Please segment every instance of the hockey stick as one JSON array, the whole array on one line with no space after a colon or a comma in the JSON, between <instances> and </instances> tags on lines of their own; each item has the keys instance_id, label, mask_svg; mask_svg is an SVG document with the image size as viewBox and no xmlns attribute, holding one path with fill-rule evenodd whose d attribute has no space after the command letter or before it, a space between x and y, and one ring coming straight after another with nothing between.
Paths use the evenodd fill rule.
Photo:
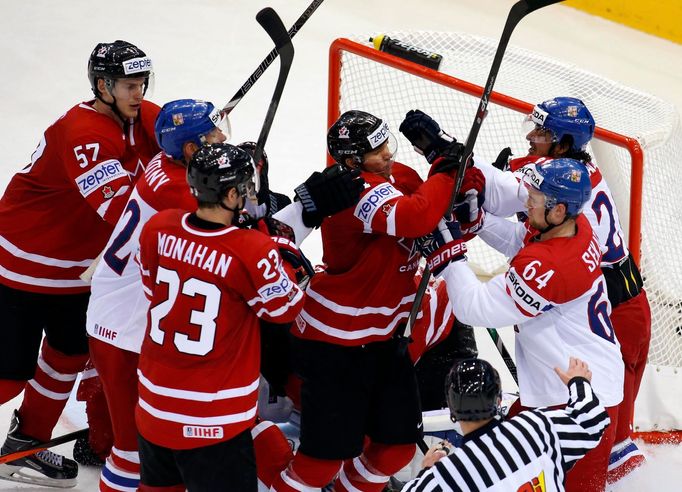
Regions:
<instances>
[{"instance_id":1,"label":"hockey stick","mask_svg":"<svg viewBox=\"0 0 682 492\"><path fill-rule=\"evenodd\" d=\"M275 48L270 52L253 73L249 76L247 80L224 107L223 110L227 115L232 111L254 84L271 64L278 55L279 49ZM324 0L313 0L307 8L288 31L288 36L292 39L295 35L307 21Z\"/></svg>"},{"instance_id":2,"label":"hockey stick","mask_svg":"<svg viewBox=\"0 0 682 492\"><path fill-rule=\"evenodd\" d=\"M85 428L53 439L49 441L37 444L33 446L17 451L1 455L0 456L0 464L2 464L16 460L34 454L52 447L82 438L87 437L89 432L89 428Z\"/></svg>"},{"instance_id":3,"label":"hockey stick","mask_svg":"<svg viewBox=\"0 0 682 492\"><path fill-rule=\"evenodd\" d=\"M502 358L506 366L513 378L518 386L518 378L517 369L514 361L511 355L505 345L497 330L493 328L486 328L489 334L496 347Z\"/></svg>"},{"instance_id":4,"label":"hockey stick","mask_svg":"<svg viewBox=\"0 0 682 492\"><path fill-rule=\"evenodd\" d=\"M512 6L507 18L480 101L474 120L458 163L458 170L447 213L450 217L458 193L463 183L465 167L464 163L468 162L473 152L474 145L486 114L489 99L509 41L516 26L526 15L541 8L563 1L564 0L520 0ZM427 288L431 274L430 268L427 264L415 296L415 300L410 312L404 334L405 338L409 339L420 306L421 300ZM516 374L516 369L510 355L495 329L489 328L488 331L514 377Z\"/></svg>"},{"instance_id":5,"label":"hockey stick","mask_svg":"<svg viewBox=\"0 0 682 492\"><path fill-rule=\"evenodd\" d=\"M253 158L254 162L258 163L263 155L264 147L272 125L294 57L294 48L290 37L280 18L272 8L266 7L257 14L256 18L260 25L264 28L275 44L275 51L280 54L280 69L274 92L255 148Z\"/></svg>"}]
</instances>

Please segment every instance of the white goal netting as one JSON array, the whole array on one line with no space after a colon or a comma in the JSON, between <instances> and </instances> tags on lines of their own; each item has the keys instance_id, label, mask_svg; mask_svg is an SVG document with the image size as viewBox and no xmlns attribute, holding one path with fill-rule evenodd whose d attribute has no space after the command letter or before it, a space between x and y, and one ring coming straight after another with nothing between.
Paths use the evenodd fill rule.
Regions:
<instances>
[{"instance_id":1,"label":"white goal netting","mask_svg":"<svg viewBox=\"0 0 682 492\"><path fill-rule=\"evenodd\" d=\"M628 137L634 147L641 146L643 157L642 193L631 202L630 191L636 174L630 149L596 137L588 149L601 169L614 195L630 246L637 231L629 231L630 215L641 220L640 265L652 312L652 335L648 365L635 416L636 429L641 431L682 429L682 250L682 219L676 211L677 194L682 188L682 170L678 162L682 157L682 133L679 114L674 105L576 67L511 45L507 50L494 89L500 96L491 103L475 146L475 155L493 161L503 147L511 146L515 156L526 156L528 145L520 123L531 105L556 96L578 97L586 103L600 128ZM393 57L369 48L370 34L336 42L331 51L332 68L337 64L334 53L340 53L340 73L330 70L330 116L349 109L366 110L388 121L399 143L397 159L425 174L427 165L397 130L407 110L418 108L433 116L448 133L463 141L469 133L480 97L468 83L480 86L485 84L498 41L461 33L417 32L387 32L388 36L443 55L439 72L466 82L447 80L429 70L417 69L415 74L391 67ZM473 245L472 261L481 275L492 275L506 270L506 259L476 239Z\"/></svg>"}]
</instances>

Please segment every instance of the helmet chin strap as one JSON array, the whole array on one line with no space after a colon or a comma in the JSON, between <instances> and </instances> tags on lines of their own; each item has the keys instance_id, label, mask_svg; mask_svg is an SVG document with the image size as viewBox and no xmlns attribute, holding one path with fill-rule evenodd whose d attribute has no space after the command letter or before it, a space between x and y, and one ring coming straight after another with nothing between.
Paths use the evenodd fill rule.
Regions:
<instances>
[{"instance_id":1,"label":"helmet chin strap","mask_svg":"<svg viewBox=\"0 0 682 492\"><path fill-rule=\"evenodd\" d=\"M231 208L227 206L224 202L224 201L226 197L222 197L224 198L218 203L220 207L224 209L225 210L232 212L235 216L239 215L239 214L244 207L244 204L246 199L247 198L243 197L242 205L238 205L234 208Z\"/></svg>"},{"instance_id":2,"label":"helmet chin strap","mask_svg":"<svg viewBox=\"0 0 682 492\"><path fill-rule=\"evenodd\" d=\"M544 219L548 226L542 229L539 231L543 234L548 232L556 227L562 224L554 224L550 223L548 219L548 215L550 211L549 209L545 209L544 215ZM565 218L564 221L565 223Z\"/></svg>"},{"instance_id":3,"label":"helmet chin strap","mask_svg":"<svg viewBox=\"0 0 682 492\"><path fill-rule=\"evenodd\" d=\"M128 124L128 119L123 116L117 106L116 102L116 98L111 91L107 90L113 100L112 104L104 100L99 90L97 91L96 98L100 100L104 104L110 107L114 114L120 119L124 126ZM106 79L102 79L105 80L105 86L106 84Z\"/></svg>"},{"instance_id":4,"label":"helmet chin strap","mask_svg":"<svg viewBox=\"0 0 682 492\"><path fill-rule=\"evenodd\" d=\"M542 229L540 229L541 234L542 234L546 233L555 228L564 224L568 219L573 218L565 214L563 221L561 223L557 224L551 224L548 219L548 214L549 214L551 210L549 209L545 209L544 215L545 221L548 225L548 226Z\"/></svg>"}]
</instances>

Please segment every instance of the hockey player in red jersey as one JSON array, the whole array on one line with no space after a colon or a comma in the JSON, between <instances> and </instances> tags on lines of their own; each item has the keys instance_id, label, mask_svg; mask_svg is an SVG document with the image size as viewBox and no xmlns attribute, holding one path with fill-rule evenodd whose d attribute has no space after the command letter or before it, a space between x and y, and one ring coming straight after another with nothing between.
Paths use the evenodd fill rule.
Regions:
<instances>
[{"instance_id":1,"label":"hockey player in red jersey","mask_svg":"<svg viewBox=\"0 0 682 492\"><path fill-rule=\"evenodd\" d=\"M174 208L190 211L196 209L196 201L187 185L186 167L193 154L204 144L224 142L229 136L229 122L212 103L190 99L181 99L164 104L156 120L155 133L162 150L147 166L142 177L137 183L104 251L103 257L93 274L87 317L91 356L101 376L112 419L115 442L111 454L104 465L100 482L100 491L136 487L139 483L139 462L134 412L137 401L137 374L138 356L144 335L148 302L142 294L142 283L139 268L133 259L139 247L139 233L150 217L159 211ZM358 200L361 183L357 183L355 191L347 189L345 194L337 185L344 177L338 175L322 180L316 188L307 187L318 208L324 209L323 213L334 213L334 206L347 207ZM261 426L253 435L257 436L256 451L257 458L265 447L259 441L267 441L268 447L286 440L271 436L276 430ZM321 195L335 191L335 205L322 203ZM247 143L238 147L252 151L253 145ZM277 205L284 201L284 195L278 195ZM269 205L268 212L274 211L275 205ZM267 169L260 175L262 184ZM259 479L261 475L263 467L259 466Z\"/></svg>"},{"instance_id":2,"label":"hockey player in red jersey","mask_svg":"<svg viewBox=\"0 0 682 492\"><path fill-rule=\"evenodd\" d=\"M49 440L78 374L89 357L84 321L90 288L79 277L103 248L132 188L132 179L158 150L153 133L153 123L159 108L144 99L152 72L152 62L141 49L121 40L110 43L99 43L89 57L88 76L95 99L75 105L46 130L29 163L12 178L0 202L0 308L5 314L3 354L0 358L0 402L8 402L25 388L24 401L14 416L2 452L16 451L32 443ZM74 485L77 472L76 463L48 450L0 467L0 476L6 479L61 486ZM24 465L37 470L46 477L29 477L22 473ZM39 352L43 331L45 336L40 357Z\"/></svg>"},{"instance_id":3,"label":"hockey player in red jersey","mask_svg":"<svg viewBox=\"0 0 682 492\"><path fill-rule=\"evenodd\" d=\"M518 200L514 200L516 184L524 166L540 157L567 157L580 161L590 175L593 191L584 209L584 213L595 232L603 252L601 268L606 279L608 296L612 306L610 318L620 345L625 368L624 397L619 407L615 441L609 464L609 482L613 483L645 461L644 457L631 438L634 406L646 364L651 334L651 312L638 268L629 252L614 199L606 181L586 148L594 133L595 121L585 104L579 99L568 97L557 97L538 104L526 118L527 139L529 143L528 156L511 160L508 164L511 174L481 166L487 178L485 209L497 215L505 216L521 210Z\"/></svg>"},{"instance_id":4,"label":"hockey player in red jersey","mask_svg":"<svg viewBox=\"0 0 682 492\"><path fill-rule=\"evenodd\" d=\"M136 421L140 436L141 490L182 490L211 491L220 483L235 491L255 491L257 487L251 428L255 422L259 373L259 317L281 323L292 321L302 308L304 295L295 281L292 269L277 252L282 246L261 232L232 226L233 221L246 200L254 198L257 191L253 159L246 151L227 144L210 144L199 149L189 162L187 178L199 208L193 213L177 210L162 211L148 221L141 232L139 259L145 291L150 301L148 324L139 359L139 393ZM295 246L287 244L288 253L297 255Z\"/></svg>"},{"instance_id":5,"label":"hockey player in red jersey","mask_svg":"<svg viewBox=\"0 0 682 492\"><path fill-rule=\"evenodd\" d=\"M516 224L488 213L479 236L496 249L511 258L509 271L485 283L480 282L466 263L465 248L457 222L442 223L433 235L420 240L420 247L433 271L445 279L451 304L458 317L472 325L496 328L516 325L516 357L519 381L520 404L525 407L561 406L567 395L566 388L555 379L552 368L559 367L570 353L590 363L594 376L594 391L607 408L613 422L617 414L617 405L622 401L623 367L619 345L609 318L610 305L606 291L606 282L600 268L601 255L597 239L586 217L579 212L592 194L588 172L581 163L571 159L543 160L527 168L519 192L526 196L528 222ZM567 491L601 491L605 488L609 454L615 435L615 427L609 427L598 447L588 453L567 476Z\"/></svg>"},{"instance_id":6,"label":"hockey player in red jersey","mask_svg":"<svg viewBox=\"0 0 682 492\"><path fill-rule=\"evenodd\" d=\"M301 444L293 461L274 483L272 489L279 491L306 490L325 486L337 475L335 490L380 491L391 476L411 460L421 428L421 415L413 363L394 336L407 317L416 292L414 277L420 259L413 240L430 231L446 211L454 179L446 172L439 172L452 163L443 159L437 160L427 181L423 182L414 170L393 161L396 142L386 122L366 112L353 110L345 113L329 129L327 139L329 152L337 163L360 169L368 185L356 207L339 213L322 223L323 259L328 268L313 277L306 291L305 306L292 328L295 371L302 377ZM369 437L370 443L363 448L365 435Z\"/></svg>"}]
</instances>

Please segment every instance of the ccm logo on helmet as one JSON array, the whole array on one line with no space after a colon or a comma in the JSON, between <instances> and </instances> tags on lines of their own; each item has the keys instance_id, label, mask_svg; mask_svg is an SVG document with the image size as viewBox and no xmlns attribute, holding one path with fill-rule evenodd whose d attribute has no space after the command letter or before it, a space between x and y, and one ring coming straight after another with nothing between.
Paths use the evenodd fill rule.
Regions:
<instances>
[{"instance_id":1,"label":"ccm logo on helmet","mask_svg":"<svg viewBox=\"0 0 682 492\"><path fill-rule=\"evenodd\" d=\"M366 224L370 225L377 210L386 202L395 197L401 196L403 194L397 190L389 183L385 183L375 187L360 200L355 209L354 215Z\"/></svg>"},{"instance_id":2,"label":"ccm logo on helmet","mask_svg":"<svg viewBox=\"0 0 682 492\"><path fill-rule=\"evenodd\" d=\"M98 189L102 186L112 181L122 177L128 178L127 172L123 169L122 165L119 161L111 159L103 162L97 165L89 171L78 176L75 181L83 197L86 197L94 191Z\"/></svg>"},{"instance_id":3,"label":"ccm logo on helmet","mask_svg":"<svg viewBox=\"0 0 682 492\"><path fill-rule=\"evenodd\" d=\"M371 134L367 137L372 149L375 149L386 141L388 137L389 131L388 123L385 122Z\"/></svg>"},{"instance_id":4,"label":"ccm logo on helmet","mask_svg":"<svg viewBox=\"0 0 682 492\"><path fill-rule=\"evenodd\" d=\"M123 62L124 71L125 75L128 75L141 72L152 71L152 60L148 57L144 57L142 58L137 58L126 61Z\"/></svg>"},{"instance_id":5,"label":"ccm logo on helmet","mask_svg":"<svg viewBox=\"0 0 682 492\"><path fill-rule=\"evenodd\" d=\"M506 283L512 297L516 303L533 316L540 314L551 306L549 302L541 297L535 292L519 277L514 268L510 268L506 277Z\"/></svg>"}]
</instances>

